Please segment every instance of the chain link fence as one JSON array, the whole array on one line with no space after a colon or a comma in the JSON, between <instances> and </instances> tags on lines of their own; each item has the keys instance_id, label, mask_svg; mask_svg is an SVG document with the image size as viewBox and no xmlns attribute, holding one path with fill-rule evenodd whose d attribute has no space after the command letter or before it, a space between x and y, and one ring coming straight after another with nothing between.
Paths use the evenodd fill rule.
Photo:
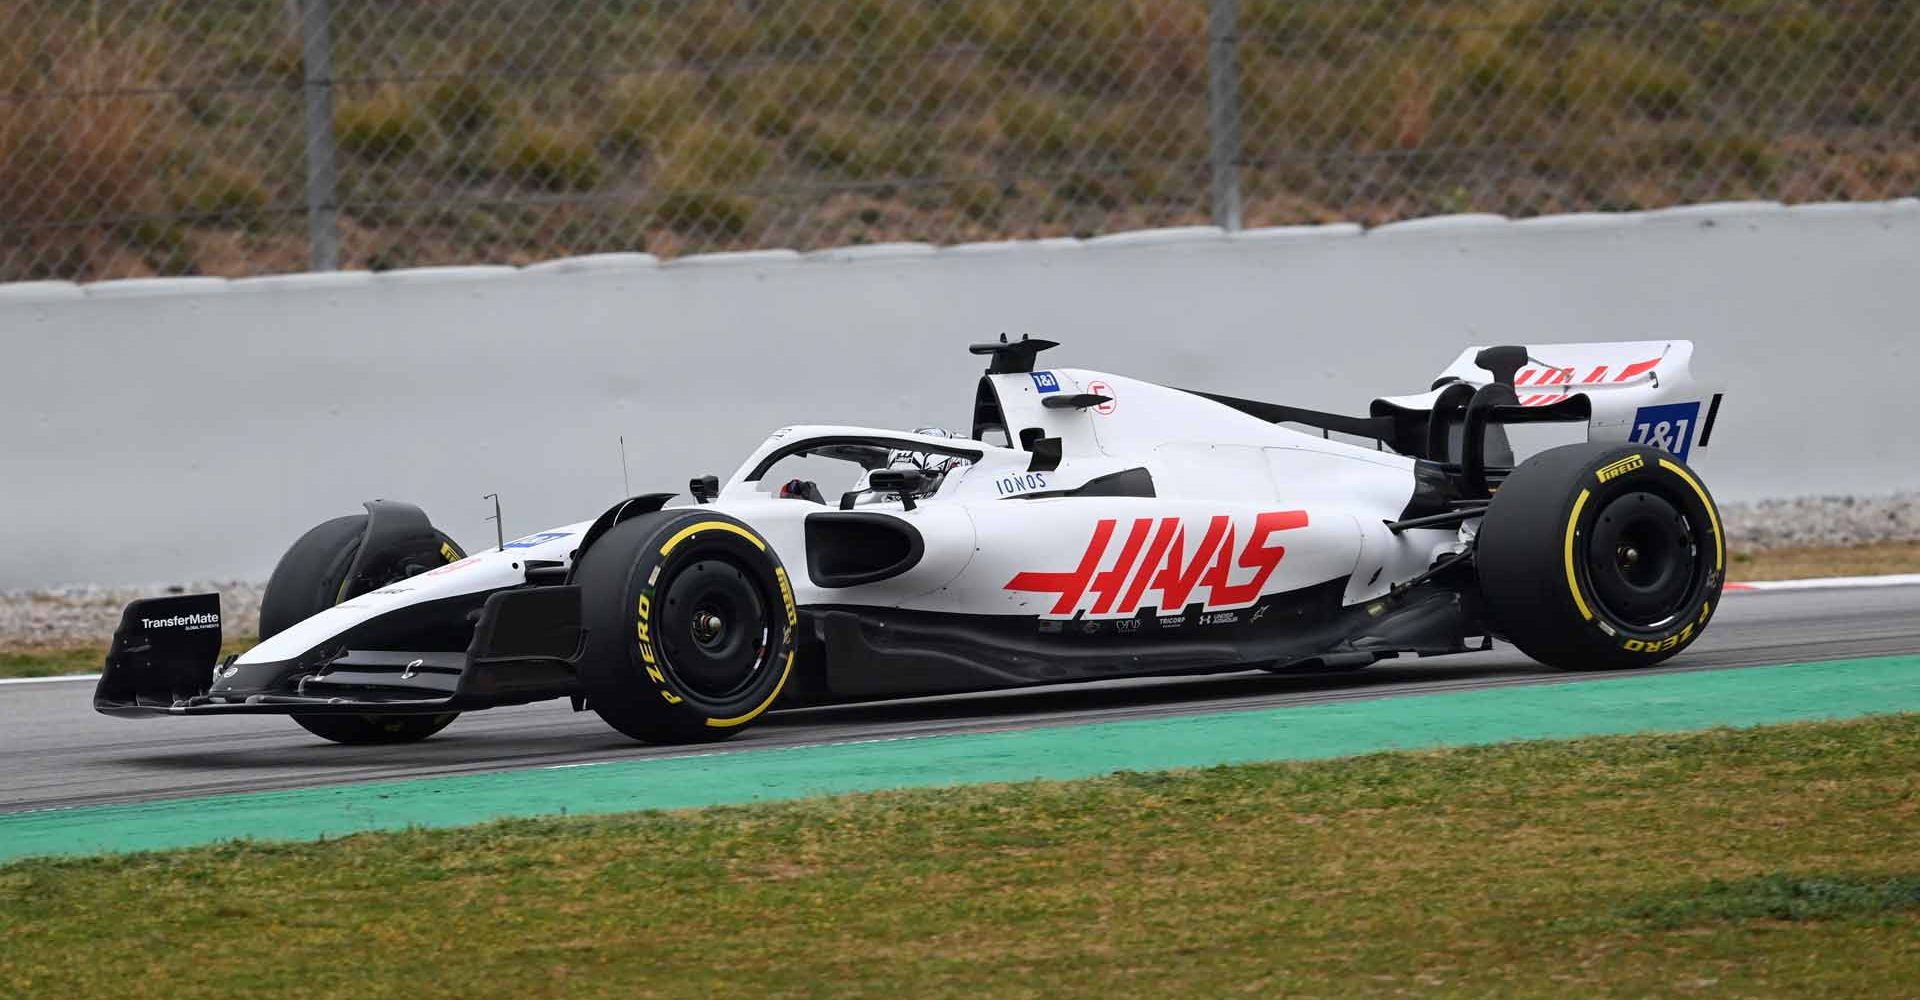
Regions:
<instances>
[{"instance_id":1,"label":"chain link fence","mask_svg":"<svg viewBox=\"0 0 1920 1000\"><path fill-rule=\"evenodd\" d=\"M0 280L222 274L536 260L571 254L642 250L666 256L721 249L1076 235L1171 224L1266 225L1485 211L1516 215L1756 198L1792 201L1890 198L1920 191L1920 7L1912 0L714 0L0 0Z\"/></svg>"}]
</instances>

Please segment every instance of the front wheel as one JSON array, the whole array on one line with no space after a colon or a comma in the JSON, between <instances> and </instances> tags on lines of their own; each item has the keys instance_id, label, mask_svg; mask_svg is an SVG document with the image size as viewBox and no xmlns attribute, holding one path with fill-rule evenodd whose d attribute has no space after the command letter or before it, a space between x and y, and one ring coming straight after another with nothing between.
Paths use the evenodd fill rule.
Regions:
<instances>
[{"instance_id":1,"label":"front wheel","mask_svg":"<svg viewBox=\"0 0 1920 1000\"><path fill-rule=\"evenodd\" d=\"M651 743L709 742L731 737L766 711L780 695L793 666L798 618L790 583L776 552L750 527L727 516L696 509L663 511L633 517L605 533L581 556L574 578L580 589L587 644L578 664L588 706L622 734Z\"/></svg>"},{"instance_id":2,"label":"front wheel","mask_svg":"<svg viewBox=\"0 0 1920 1000\"><path fill-rule=\"evenodd\" d=\"M1563 670L1607 670L1653 665L1674 655L1697 639L1718 605L1725 574L1724 543L1716 507L1698 477L1674 456L1644 446L1588 443L1549 449L1519 466L1497 490L1478 532L1477 557L1480 588L1493 629L1534 659Z\"/></svg>"},{"instance_id":3,"label":"front wheel","mask_svg":"<svg viewBox=\"0 0 1920 1000\"><path fill-rule=\"evenodd\" d=\"M360 514L331 519L304 533L279 560L267 585L260 612L260 636L263 640L356 595L465 557L453 539L437 532L432 540L404 549L370 553L372 564L386 569L372 581L352 581L347 578L366 533L368 515ZM359 745L407 743L425 739L449 725L458 714L388 716L293 713L293 721L315 735L337 743Z\"/></svg>"}]
</instances>

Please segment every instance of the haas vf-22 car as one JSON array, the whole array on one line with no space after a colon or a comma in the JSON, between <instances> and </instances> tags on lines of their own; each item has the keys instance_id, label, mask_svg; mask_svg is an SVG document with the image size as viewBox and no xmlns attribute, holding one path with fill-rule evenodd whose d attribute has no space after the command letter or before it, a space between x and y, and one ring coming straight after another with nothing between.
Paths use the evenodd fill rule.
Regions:
<instances>
[{"instance_id":1,"label":"haas vf-22 car","mask_svg":"<svg viewBox=\"0 0 1920 1000\"><path fill-rule=\"evenodd\" d=\"M726 479L693 479L690 500L669 506L670 493L632 497L594 516L468 556L416 507L382 500L311 529L281 559L264 594L259 645L222 663L217 594L139 600L127 608L94 697L99 711L131 717L281 713L324 738L352 743L417 741L443 728L460 712L565 697L637 740L679 742L725 739L776 707L1124 677L1244 670L1344 670L1394 656L1460 653L1502 638L1553 668L1603 670L1652 665L1688 647L1715 614L1726 564L1716 505L1687 459L1708 445L1720 399L1694 382L1687 341L1497 347L1466 350L1425 393L1372 400L1368 416L1344 416L1035 362L1051 342L1003 340L973 348L988 359L966 436L845 426L790 426L775 431ZM1516 424L1581 424L1587 439L1514 461Z\"/></svg>"}]
</instances>

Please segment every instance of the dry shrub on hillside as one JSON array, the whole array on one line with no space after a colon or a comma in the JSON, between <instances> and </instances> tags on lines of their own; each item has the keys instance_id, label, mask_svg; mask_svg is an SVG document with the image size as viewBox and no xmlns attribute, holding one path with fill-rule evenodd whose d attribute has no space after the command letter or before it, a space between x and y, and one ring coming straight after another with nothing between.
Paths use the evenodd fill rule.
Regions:
<instances>
[{"instance_id":1,"label":"dry shrub on hillside","mask_svg":"<svg viewBox=\"0 0 1920 1000\"><path fill-rule=\"evenodd\" d=\"M344 256L351 267L526 259L644 247L662 254L746 247L1085 234L1209 218L1208 0L588 0L432 2L334 4L335 132ZM1618 210L1727 198L1841 199L1898 197L1920 185L1920 4L1870 0L1239 0L1240 179L1247 225L1347 219L1373 223L1432 213ZM279 270L304 236L304 142L299 43L283 4L260 0L0 0L0 278Z\"/></svg>"},{"instance_id":2,"label":"dry shrub on hillside","mask_svg":"<svg viewBox=\"0 0 1920 1000\"><path fill-rule=\"evenodd\" d=\"M157 186L165 159L165 118L155 99L126 96L144 85L138 59L98 44L44 68L16 49L0 69L7 107L0 115L0 218L35 227L28 240L17 230L0 237L10 245L20 243L41 262L42 277L85 277L102 226L122 230L137 229L142 218L165 207Z\"/></svg>"}]
</instances>

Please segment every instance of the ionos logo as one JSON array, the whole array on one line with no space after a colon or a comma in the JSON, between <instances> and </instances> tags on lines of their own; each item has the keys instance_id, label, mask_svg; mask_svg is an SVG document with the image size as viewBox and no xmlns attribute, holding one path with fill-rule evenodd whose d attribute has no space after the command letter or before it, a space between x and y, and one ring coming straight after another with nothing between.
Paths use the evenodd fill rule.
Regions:
<instances>
[{"instance_id":1,"label":"ionos logo","mask_svg":"<svg viewBox=\"0 0 1920 1000\"><path fill-rule=\"evenodd\" d=\"M1644 467L1646 463L1643 457L1638 455L1633 455L1597 470L1596 475L1599 482L1604 483Z\"/></svg>"},{"instance_id":2,"label":"ionos logo","mask_svg":"<svg viewBox=\"0 0 1920 1000\"><path fill-rule=\"evenodd\" d=\"M149 630L165 628L183 628L187 630L195 630L220 626L220 616L216 613L197 613L158 619L141 618L142 627Z\"/></svg>"}]
</instances>

